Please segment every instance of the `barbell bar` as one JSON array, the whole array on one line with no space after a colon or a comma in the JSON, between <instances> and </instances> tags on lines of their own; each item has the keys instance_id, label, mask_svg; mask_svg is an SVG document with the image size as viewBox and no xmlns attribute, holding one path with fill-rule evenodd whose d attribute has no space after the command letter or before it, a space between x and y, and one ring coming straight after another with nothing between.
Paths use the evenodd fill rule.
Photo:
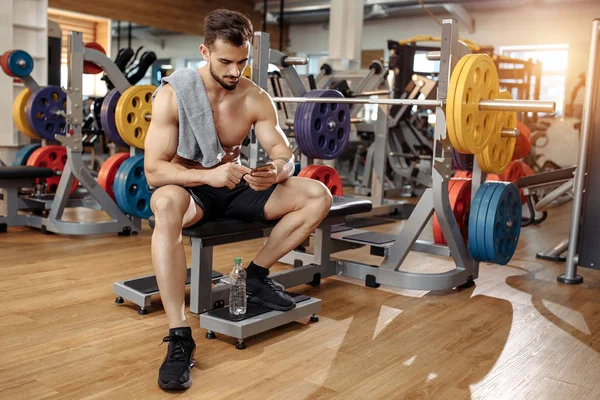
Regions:
<instances>
[{"instance_id":1,"label":"barbell bar","mask_svg":"<svg viewBox=\"0 0 600 400\"><path fill-rule=\"evenodd\" d=\"M425 100L391 99L350 98L300 97L274 97L273 101L281 103L334 103L359 104L407 105L411 106L428 107L432 108L445 106L445 102L438 100ZM504 99L500 100L483 100L479 102L479 110L502 111L539 112L551 113L555 111L556 103L551 101L525 100L513 100Z\"/></svg>"}]
</instances>

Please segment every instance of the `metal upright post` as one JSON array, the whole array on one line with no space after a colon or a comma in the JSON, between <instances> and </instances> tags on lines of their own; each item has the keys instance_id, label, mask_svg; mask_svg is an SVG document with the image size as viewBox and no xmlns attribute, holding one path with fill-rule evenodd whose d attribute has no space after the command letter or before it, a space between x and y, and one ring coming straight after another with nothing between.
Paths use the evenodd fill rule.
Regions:
<instances>
[{"instance_id":1,"label":"metal upright post","mask_svg":"<svg viewBox=\"0 0 600 400\"><path fill-rule=\"evenodd\" d=\"M575 178L573 207L569 240L569 245L567 257L565 273L561 275L557 278L559 282L571 284L577 284L583 282L583 277L577 275L577 254L582 206L583 202L583 191L586 172L589 148L594 119L594 101L596 97L598 83L598 73L600 22L600 17L593 20L590 55L586 80L584 104L581 127L581 134L578 161Z\"/></svg>"},{"instance_id":2,"label":"metal upright post","mask_svg":"<svg viewBox=\"0 0 600 400\"><path fill-rule=\"evenodd\" d=\"M269 53L270 47L269 34L265 32L255 32L254 36L253 45L252 72L252 78L253 82L266 91L268 90L268 75ZM249 162L249 167L254 168L265 160L264 152L257 140L254 131L252 127L249 136L250 143L247 145L249 151L247 155Z\"/></svg>"}]
</instances>

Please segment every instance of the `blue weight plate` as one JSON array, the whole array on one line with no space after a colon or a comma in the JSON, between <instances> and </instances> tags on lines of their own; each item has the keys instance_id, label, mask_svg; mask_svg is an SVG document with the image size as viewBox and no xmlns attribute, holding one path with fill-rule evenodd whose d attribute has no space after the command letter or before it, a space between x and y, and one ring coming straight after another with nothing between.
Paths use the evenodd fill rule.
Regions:
<instances>
[{"instance_id":1,"label":"blue weight plate","mask_svg":"<svg viewBox=\"0 0 600 400\"><path fill-rule=\"evenodd\" d=\"M64 117L54 114L58 110L66 111L66 95L59 86L46 86L30 96L25 109L28 122L31 128L42 138L55 141L55 134L65 135L66 122Z\"/></svg>"},{"instance_id":2,"label":"blue weight plate","mask_svg":"<svg viewBox=\"0 0 600 400\"><path fill-rule=\"evenodd\" d=\"M121 138L116 127L115 118L116 106L121 95L116 89L112 89L105 97L102 103L100 115L102 128L105 133L110 140L119 146L129 147Z\"/></svg>"},{"instance_id":3,"label":"blue weight plate","mask_svg":"<svg viewBox=\"0 0 600 400\"><path fill-rule=\"evenodd\" d=\"M141 154L125 160L118 170L114 180L113 186L116 202L124 213L146 219L152 215L152 211L150 205L150 199L152 194L148 187L144 171L144 158Z\"/></svg>"},{"instance_id":4,"label":"blue weight plate","mask_svg":"<svg viewBox=\"0 0 600 400\"><path fill-rule=\"evenodd\" d=\"M12 166L25 166L27 165L27 161L32 153L36 150L42 146L39 144L30 144L23 147L18 151L16 155L15 160L12 164Z\"/></svg>"},{"instance_id":5,"label":"blue weight plate","mask_svg":"<svg viewBox=\"0 0 600 400\"><path fill-rule=\"evenodd\" d=\"M489 186L482 198L482 202L478 214L476 223L477 235L477 244L480 261L491 262L495 262L490 258L488 256L486 250L486 240L490 238L485 238L485 229L488 216L495 208L492 203L492 201L494 194L503 190L504 182L486 182L484 185Z\"/></svg>"},{"instance_id":6,"label":"blue weight plate","mask_svg":"<svg viewBox=\"0 0 600 400\"><path fill-rule=\"evenodd\" d=\"M8 57L8 67L13 74L17 77L22 78L30 75L34 67L34 62L32 57L26 52L22 50L16 50L12 51Z\"/></svg>"},{"instance_id":7,"label":"blue weight plate","mask_svg":"<svg viewBox=\"0 0 600 400\"><path fill-rule=\"evenodd\" d=\"M480 186L472 202L470 210L468 226L468 238L469 250L473 259L480 261L482 260L482 256L478 241L478 225L477 223L479 214L483 199L487 190L491 187L487 182L483 182Z\"/></svg>"},{"instance_id":8,"label":"blue weight plate","mask_svg":"<svg viewBox=\"0 0 600 400\"><path fill-rule=\"evenodd\" d=\"M300 162L296 162L294 166L294 176L297 176L299 173L301 169L301 164Z\"/></svg>"},{"instance_id":9,"label":"blue weight plate","mask_svg":"<svg viewBox=\"0 0 600 400\"><path fill-rule=\"evenodd\" d=\"M295 114L295 132L300 149L308 156L321 159L333 159L339 156L347 145L350 132L350 109L347 104L331 103L301 103L298 107ZM319 90L309 91L305 97L336 97L343 98L342 94L335 90Z\"/></svg>"},{"instance_id":10,"label":"blue weight plate","mask_svg":"<svg viewBox=\"0 0 600 400\"><path fill-rule=\"evenodd\" d=\"M485 249L489 260L497 264L504 265L508 263L512 257L516 248L520 231L521 213L521 209L520 195L517 187L512 183L505 183L495 191L491 200L485 223Z\"/></svg>"}]
</instances>

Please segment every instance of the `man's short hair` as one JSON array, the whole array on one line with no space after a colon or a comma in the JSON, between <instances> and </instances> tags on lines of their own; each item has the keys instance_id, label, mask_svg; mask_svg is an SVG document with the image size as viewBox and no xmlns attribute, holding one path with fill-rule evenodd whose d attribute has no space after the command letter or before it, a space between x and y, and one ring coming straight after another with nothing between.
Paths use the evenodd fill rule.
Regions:
<instances>
[{"instance_id":1,"label":"man's short hair","mask_svg":"<svg viewBox=\"0 0 600 400\"><path fill-rule=\"evenodd\" d=\"M243 46L245 42L252 42L253 28L251 21L244 15L238 12L224 9L218 9L211 12L205 17L204 24L204 44L208 47L212 46L214 42L218 39L222 40L237 47Z\"/></svg>"}]
</instances>

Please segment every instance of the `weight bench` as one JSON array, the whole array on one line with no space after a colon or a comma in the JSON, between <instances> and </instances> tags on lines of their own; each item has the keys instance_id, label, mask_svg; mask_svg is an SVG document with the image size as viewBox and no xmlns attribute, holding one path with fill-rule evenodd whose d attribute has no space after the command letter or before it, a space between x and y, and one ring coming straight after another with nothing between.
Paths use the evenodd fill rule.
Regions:
<instances>
[{"instance_id":1,"label":"weight bench","mask_svg":"<svg viewBox=\"0 0 600 400\"><path fill-rule=\"evenodd\" d=\"M26 226L27 216L18 214L18 210L30 208L30 204L19 196L19 190L23 188L30 188L35 187L37 178L46 178L54 176L54 170L47 168L24 166L16 167L4 167L0 168L0 188L2 188L2 192L0 200L3 200L3 206L0 210L0 232L6 232L8 226Z\"/></svg>"},{"instance_id":2,"label":"weight bench","mask_svg":"<svg viewBox=\"0 0 600 400\"><path fill-rule=\"evenodd\" d=\"M229 297L228 279L221 274L213 271L213 248L219 245L235 243L254 239L268 237L275 224L251 223L233 219L223 219L203 222L182 230L182 234L190 239L192 250L191 266L188 270L188 285L190 285L190 311L200 315L200 326L208 330L207 337L214 338L214 331L238 338L237 348L245 348L244 338L311 315L313 320L317 320L316 314L321 311L321 300L305 296L291 294L297 302L296 308L286 312L269 310L249 303L247 312L243 319L234 320L225 307L228 303ZM328 260L332 249L330 237L332 226L345 222L346 216L372 211L371 201L347 197L335 197L330 212L315 232L315 254L312 259L315 264L303 265L302 260L297 260L293 269L270 274L272 278L287 288L308 283L315 285L319 284L321 277L336 275L335 263ZM114 283L114 292L117 296L116 303L123 303L125 298L140 306L140 313L144 315L151 304L151 296L158 293L155 276L148 276ZM344 249L360 247L355 244L349 243L337 249ZM153 218L149 222L153 228ZM231 260L237 255L231 254Z\"/></svg>"},{"instance_id":3,"label":"weight bench","mask_svg":"<svg viewBox=\"0 0 600 400\"><path fill-rule=\"evenodd\" d=\"M570 167L552 171L545 172L526 177L520 178L517 183L526 197L529 210L531 216L529 220L523 221L522 226L526 226L532 223L538 224L546 219L548 209L561 204L556 204L557 200L573 189L574 179L573 179L576 167ZM568 249L569 241L567 237L544 252L537 253L536 257L542 259L553 261L564 261L567 259L560 255ZM538 201L535 191L541 189L546 189L556 186L557 187ZM544 213L542 217L536 220L535 215L536 211Z\"/></svg>"}]
</instances>

